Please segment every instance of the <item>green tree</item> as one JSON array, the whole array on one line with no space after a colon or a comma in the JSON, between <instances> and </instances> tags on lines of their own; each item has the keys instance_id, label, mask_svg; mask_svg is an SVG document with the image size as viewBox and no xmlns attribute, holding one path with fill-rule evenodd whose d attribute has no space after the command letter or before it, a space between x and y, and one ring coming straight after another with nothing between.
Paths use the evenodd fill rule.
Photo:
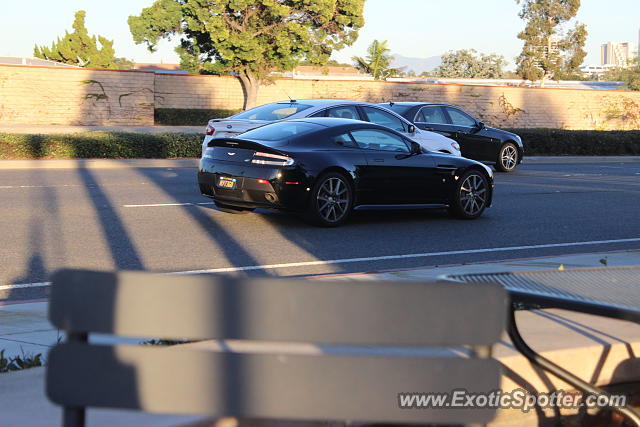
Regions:
<instances>
[{"instance_id":1,"label":"green tree","mask_svg":"<svg viewBox=\"0 0 640 427\"><path fill-rule=\"evenodd\" d=\"M125 58L116 58L113 46L113 41L109 40L102 36L90 36L85 25L85 20L86 12L82 10L76 12L73 27L73 33L66 32L63 37L52 43L51 47L39 46L34 46L34 56L40 58L84 67L113 69L126 68L132 68L133 63Z\"/></svg>"},{"instance_id":2,"label":"green tree","mask_svg":"<svg viewBox=\"0 0 640 427\"><path fill-rule=\"evenodd\" d=\"M442 57L442 63L434 71L435 76L447 78L502 78L504 74L503 69L507 64L503 56L492 53L488 55L480 54L472 48L471 50L464 50L452 51L445 53Z\"/></svg>"},{"instance_id":3,"label":"green tree","mask_svg":"<svg viewBox=\"0 0 640 427\"><path fill-rule=\"evenodd\" d=\"M544 86L544 80L551 78L558 79L565 75L576 74L586 55L584 47L588 33L584 24L576 23L574 28L564 33L562 26L575 17L580 7L580 0L515 0L518 4L522 3L522 8L519 15L526 23L524 30L517 37L525 42L520 56L516 60L518 74L521 78L534 81L540 80Z\"/></svg>"},{"instance_id":4,"label":"green tree","mask_svg":"<svg viewBox=\"0 0 640 427\"><path fill-rule=\"evenodd\" d=\"M393 57L389 54L390 50L387 46L388 41L382 41L374 40L368 48L367 51L368 54L366 58L356 56L352 57L355 66L361 71L371 75L377 80L384 80L389 77L400 72L400 70L391 67L391 62L393 61Z\"/></svg>"},{"instance_id":5,"label":"green tree","mask_svg":"<svg viewBox=\"0 0 640 427\"><path fill-rule=\"evenodd\" d=\"M216 74L231 73L239 79L245 94L245 109L255 105L259 86L267 79L272 71L290 71L304 58L314 64L323 65L327 62L333 50L352 44L356 40L359 29L364 25L363 10L364 0L166 0L156 0L150 7L143 9L139 16L130 16L128 22L134 41L139 44L144 42L152 52L160 39L179 34L181 38L180 46L176 49L181 59L181 66L190 72Z\"/></svg>"},{"instance_id":6,"label":"green tree","mask_svg":"<svg viewBox=\"0 0 640 427\"><path fill-rule=\"evenodd\" d=\"M606 72L604 76L604 80L613 81L622 81L626 83L624 89L636 91L640 91L640 57L636 57L631 65L626 68L615 68Z\"/></svg>"}]
</instances>

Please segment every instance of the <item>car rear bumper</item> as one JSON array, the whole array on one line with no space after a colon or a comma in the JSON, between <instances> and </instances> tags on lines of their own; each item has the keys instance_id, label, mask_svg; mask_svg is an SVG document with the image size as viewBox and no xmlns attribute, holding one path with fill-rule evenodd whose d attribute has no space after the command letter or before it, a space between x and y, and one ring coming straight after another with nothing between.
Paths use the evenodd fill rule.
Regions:
<instances>
[{"instance_id":1,"label":"car rear bumper","mask_svg":"<svg viewBox=\"0 0 640 427\"><path fill-rule=\"evenodd\" d=\"M202 194L227 205L250 208L263 208L289 210L303 210L306 206L310 190L307 177L295 167L272 167L257 165L242 164L235 162L228 162L202 157L198 173L198 182ZM221 176L235 181L235 188L223 188L218 184Z\"/></svg>"}]
</instances>

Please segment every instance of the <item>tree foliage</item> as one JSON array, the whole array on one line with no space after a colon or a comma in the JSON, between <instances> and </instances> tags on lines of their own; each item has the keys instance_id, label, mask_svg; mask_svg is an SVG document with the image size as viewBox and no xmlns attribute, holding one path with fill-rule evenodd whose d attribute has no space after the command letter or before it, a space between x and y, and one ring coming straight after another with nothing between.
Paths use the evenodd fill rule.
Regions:
<instances>
[{"instance_id":1,"label":"tree foliage","mask_svg":"<svg viewBox=\"0 0 640 427\"><path fill-rule=\"evenodd\" d=\"M382 41L374 40L370 45L367 50L368 55L365 58L356 56L352 57L354 64L359 70L372 76L377 80L383 80L395 74L399 73L400 70L390 66L394 58L390 54L390 50L387 46L388 41Z\"/></svg>"},{"instance_id":2,"label":"tree foliage","mask_svg":"<svg viewBox=\"0 0 640 427\"><path fill-rule=\"evenodd\" d=\"M629 90L640 91L640 57L636 57L632 65L626 68L615 68L606 72L604 76L604 80L613 81L621 81L625 82L625 89Z\"/></svg>"},{"instance_id":3,"label":"tree foliage","mask_svg":"<svg viewBox=\"0 0 640 427\"><path fill-rule=\"evenodd\" d=\"M525 29L517 36L525 42L520 56L516 59L518 75L524 79L531 80L544 80L548 78L558 79L565 75L576 74L586 55L584 47L588 33L584 24L576 23L574 28L565 33L562 26L575 17L580 7L580 0L515 0L523 5L519 17L526 21Z\"/></svg>"},{"instance_id":4,"label":"tree foliage","mask_svg":"<svg viewBox=\"0 0 640 427\"><path fill-rule=\"evenodd\" d=\"M479 53L472 48L471 50L464 50L452 51L445 53L442 57L442 63L434 71L435 76L446 78L485 78L494 79L503 78L504 73L503 69L507 64L503 56L493 53L488 55Z\"/></svg>"},{"instance_id":5,"label":"tree foliage","mask_svg":"<svg viewBox=\"0 0 640 427\"><path fill-rule=\"evenodd\" d=\"M333 50L342 48L353 43L357 39L358 30L364 25L363 10L364 0L156 0L150 7L143 9L139 16L130 16L128 22L134 41L139 44L144 42L152 52L160 39L177 35L181 36L180 46L176 49L181 59L181 66L191 72L218 74L231 72L239 78L245 92L245 109L255 104L258 87L272 71L289 71L305 59L314 64L323 65L327 62Z\"/></svg>"},{"instance_id":6,"label":"tree foliage","mask_svg":"<svg viewBox=\"0 0 640 427\"><path fill-rule=\"evenodd\" d=\"M113 46L113 41L109 40L102 36L90 36L85 25L86 12L82 10L76 12L73 27L73 33L66 32L63 37L52 43L51 47L39 46L34 46L34 56L40 58L84 67L114 69L132 68L133 63L125 58L116 58Z\"/></svg>"}]
</instances>

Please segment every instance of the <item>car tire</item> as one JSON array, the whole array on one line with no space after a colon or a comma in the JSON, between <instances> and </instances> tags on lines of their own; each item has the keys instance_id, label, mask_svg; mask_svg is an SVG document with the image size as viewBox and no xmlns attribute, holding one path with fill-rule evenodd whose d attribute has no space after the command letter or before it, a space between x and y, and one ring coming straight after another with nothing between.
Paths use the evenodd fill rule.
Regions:
<instances>
[{"instance_id":1,"label":"car tire","mask_svg":"<svg viewBox=\"0 0 640 427\"><path fill-rule=\"evenodd\" d=\"M354 193L349 180L344 174L336 172L329 172L319 177L316 181L311 192L305 217L307 220L315 225L326 227L335 227L344 223L348 218L352 210L354 198Z\"/></svg>"},{"instance_id":2,"label":"car tire","mask_svg":"<svg viewBox=\"0 0 640 427\"><path fill-rule=\"evenodd\" d=\"M226 213L237 214L247 214L252 212L255 210L252 208L245 208L232 206L221 203L217 201L214 201L215 205L217 209L221 211Z\"/></svg>"},{"instance_id":3,"label":"car tire","mask_svg":"<svg viewBox=\"0 0 640 427\"><path fill-rule=\"evenodd\" d=\"M490 185L489 181L483 173L477 170L471 170L464 173L457 182L449 209L449 212L454 216L461 219L475 219L481 216L487 206L488 198L490 190Z\"/></svg>"},{"instance_id":4,"label":"car tire","mask_svg":"<svg viewBox=\"0 0 640 427\"><path fill-rule=\"evenodd\" d=\"M503 145L500 150L496 162L496 170L503 172L510 172L514 171L519 161L519 153L518 149L515 144L509 142Z\"/></svg>"}]
</instances>

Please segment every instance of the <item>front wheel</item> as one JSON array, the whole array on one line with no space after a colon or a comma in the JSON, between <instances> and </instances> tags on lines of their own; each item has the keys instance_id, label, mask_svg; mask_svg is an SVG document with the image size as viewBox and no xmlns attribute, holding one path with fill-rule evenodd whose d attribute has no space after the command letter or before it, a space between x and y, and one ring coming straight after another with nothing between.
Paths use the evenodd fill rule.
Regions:
<instances>
[{"instance_id":1,"label":"front wheel","mask_svg":"<svg viewBox=\"0 0 640 427\"><path fill-rule=\"evenodd\" d=\"M490 189L488 180L480 171L472 170L463 174L458 181L452 201L449 209L452 215L462 219L474 219L479 217L483 212L487 206Z\"/></svg>"},{"instance_id":2,"label":"front wheel","mask_svg":"<svg viewBox=\"0 0 640 427\"><path fill-rule=\"evenodd\" d=\"M519 159L519 153L517 147L512 143L507 143L502 146L499 152L497 161L496 162L496 170L503 172L512 172L516 167L518 163Z\"/></svg>"},{"instance_id":3,"label":"front wheel","mask_svg":"<svg viewBox=\"0 0 640 427\"><path fill-rule=\"evenodd\" d=\"M332 227L340 225L345 222L350 214L353 204L353 192L350 184L347 178L341 173L331 172L320 177L315 184L309 200L306 218L317 225L328 227Z\"/></svg>"}]
</instances>

